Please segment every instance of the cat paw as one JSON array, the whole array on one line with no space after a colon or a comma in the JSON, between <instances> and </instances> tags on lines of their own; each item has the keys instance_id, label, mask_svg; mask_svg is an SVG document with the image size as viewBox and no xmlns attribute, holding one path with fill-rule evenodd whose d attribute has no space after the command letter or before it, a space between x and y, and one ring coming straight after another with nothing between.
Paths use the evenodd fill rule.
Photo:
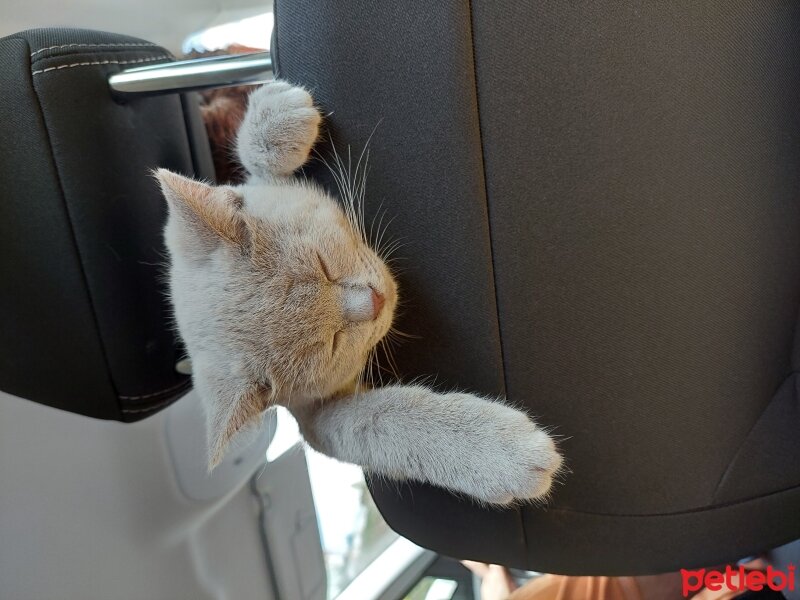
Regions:
<instances>
[{"instance_id":1,"label":"cat paw","mask_svg":"<svg viewBox=\"0 0 800 600\"><path fill-rule=\"evenodd\" d=\"M562 457L558 452L552 439L540 429L535 429L529 437L510 440L508 461L512 461L516 451L516 464L509 466L504 483L505 489L499 492L493 491L485 495L483 499L489 504L506 505L521 501L537 500L547 497L553 484L554 477L558 472L562 464Z\"/></svg>"},{"instance_id":2,"label":"cat paw","mask_svg":"<svg viewBox=\"0 0 800 600\"><path fill-rule=\"evenodd\" d=\"M469 473L461 482L460 489L464 492L485 503L504 506L515 503L546 498L563 461L551 436L522 412L500 403L492 403L482 421L486 424L469 453L469 459L463 462Z\"/></svg>"},{"instance_id":3,"label":"cat paw","mask_svg":"<svg viewBox=\"0 0 800 600\"><path fill-rule=\"evenodd\" d=\"M314 106L312 96L305 90L282 81L275 81L255 90L249 97L247 110L237 137L237 150L242 164L251 174L264 178L290 175L305 163L318 136L322 116Z\"/></svg>"}]
</instances>

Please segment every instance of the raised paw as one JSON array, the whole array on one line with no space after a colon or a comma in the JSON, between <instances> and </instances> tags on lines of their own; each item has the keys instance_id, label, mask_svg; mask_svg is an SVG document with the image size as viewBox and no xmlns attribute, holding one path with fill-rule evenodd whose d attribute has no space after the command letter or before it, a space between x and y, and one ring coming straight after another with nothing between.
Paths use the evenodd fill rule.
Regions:
<instances>
[{"instance_id":1,"label":"raised paw","mask_svg":"<svg viewBox=\"0 0 800 600\"><path fill-rule=\"evenodd\" d=\"M301 167L307 160L312 147L318 136L321 117L309 93L305 90L282 81L276 81L255 90L249 97L247 110L237 137L237 151L242 164L251 174L264 179L289 175Z\"/></svg>"}]
</instances>

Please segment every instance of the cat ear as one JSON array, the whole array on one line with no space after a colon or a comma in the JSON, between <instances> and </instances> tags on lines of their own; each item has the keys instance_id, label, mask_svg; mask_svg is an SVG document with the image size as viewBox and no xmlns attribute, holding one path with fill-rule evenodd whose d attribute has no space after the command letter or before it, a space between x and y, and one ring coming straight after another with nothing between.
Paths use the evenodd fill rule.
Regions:
<instances>
[{"instance_id":1,"label":"cat ear","mask_svg":"<svg viewBox=\"0 0 800 600\"><path fill-rule=\"evenodd\" d=\"M210 415L209 445L209 470L213 469L221 460L233 436L249 425L259 423L263 412L269 405L269 389L260 384L252 383L247 385L241 394L227 405L223 402L216 402L215 413Z\"/></svg>"},{"instance_id":2,"label":"cat ear","mask_svg":"<svg viewBox=\"0 0 800 600\"><path fill-rule=\"evenodd\" d=\"M160 184L162 192L170 207L170 215L178 220L184 233L195 236L207 244L212 244L221 239L236 245L244 246L247 241L247 228L241 213L243 200L233 189L226 187L217 187L182 176L165 169L157 169L154 174Z\"/></svg>"},{"instance_id":3,"label":"cat ear","mask_svg":"<svg viewBox=\"0 0 800 600\"><path fill-rule=\"evenodd\" d=\"M270 389L262 384L250 383L239 385L217 379L219 374L209 376L216 378L212 381L202 379L210 375L195 373L195 385L206 406L209 470L213 469L220 462L232 439L239 431L251 425L258 425L263 411L270 405Z\"/></svg>"}]
</instances>

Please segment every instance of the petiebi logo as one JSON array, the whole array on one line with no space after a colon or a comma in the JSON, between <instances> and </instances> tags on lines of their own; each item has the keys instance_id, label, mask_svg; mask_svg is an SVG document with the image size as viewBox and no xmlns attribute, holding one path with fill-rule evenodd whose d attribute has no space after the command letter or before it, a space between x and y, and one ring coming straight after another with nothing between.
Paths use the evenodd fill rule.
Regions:
<instances>
[{"instance_id":1,"label":"petiebi logo","mask_svg":"<svg viewBox=\"0 0 800 600\"><path fill-rule=\"evenodd\" d=\"M688 597L691 592L696 592L706 588L712 591L719 591L723 589L731 591L760 591L766 588L776 591L794 591L796 587L795 575L796 567L790 564L785 572L768 566L765 571L757 570L748 570L741 566L735 569L728 565L724 572L710 569L687 570L681 568L683 596Z\"/></svg>"}]
</instances>

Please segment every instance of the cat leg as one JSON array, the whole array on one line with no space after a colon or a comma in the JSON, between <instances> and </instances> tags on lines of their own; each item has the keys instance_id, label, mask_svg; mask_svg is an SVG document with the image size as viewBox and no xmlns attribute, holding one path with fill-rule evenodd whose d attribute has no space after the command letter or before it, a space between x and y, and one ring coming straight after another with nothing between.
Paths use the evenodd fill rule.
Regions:
<instances>
[{"instance_id":1,"label":"cat leg","mask_svg":"<svg viewBox=\"0 0 800 600\"><path fill-rule=\"evenodd\" d=\"M248 107L237 137L237 152L242 164L252 176L265 180L290 175L307 161L311 149L318 136L321 117L309 93L305 90L282 81L276 81L258 88L249 96Z\"/></svg>"},{"instance_id":2,"label":"cat leg","mask_svg":"<svg viewBox=\"0 0 800 600\"><path fill-rule=\"evenodd\" d=\"M506 505L518 500L541 498L546 495L562 462L552 439L525 414L502 403L463 393L437 394L422 386L390 386L370 390L310 407L291 406L307 442L316 450L340 460L360 465L368 471L396 479L410 479L430 483L458 493L463 493L489 504Z\"/></svg>"}]
</instances>

